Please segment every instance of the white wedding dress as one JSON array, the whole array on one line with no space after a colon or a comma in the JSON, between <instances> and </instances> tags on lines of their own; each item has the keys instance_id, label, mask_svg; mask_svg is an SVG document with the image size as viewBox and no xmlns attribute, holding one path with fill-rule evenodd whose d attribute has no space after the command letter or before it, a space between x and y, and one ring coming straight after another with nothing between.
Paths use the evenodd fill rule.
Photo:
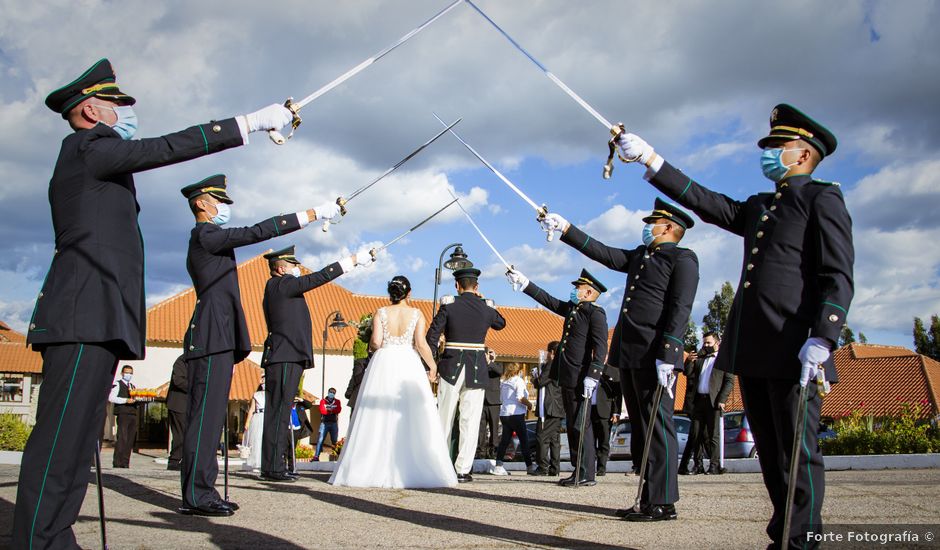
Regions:
<instances>
[{"instance_id":1,"label":"white wedding dress","mask_svg":"<svg viewBox=\"0 0 940 550\"><path fill-rule=\"evenodd\" d=\"M431 389L423 364L413 346L415 329L420 312L416 309L405 333L397 337L389 334L385 308L380 308L374 317L378 320L373 329L383 331L383 344L374 354L364 375L351 422L351 428L330 483L342 486L392 488L426 488L453 487L457 485L456 473L450 458Z\"/></svg>"}]
</instances>

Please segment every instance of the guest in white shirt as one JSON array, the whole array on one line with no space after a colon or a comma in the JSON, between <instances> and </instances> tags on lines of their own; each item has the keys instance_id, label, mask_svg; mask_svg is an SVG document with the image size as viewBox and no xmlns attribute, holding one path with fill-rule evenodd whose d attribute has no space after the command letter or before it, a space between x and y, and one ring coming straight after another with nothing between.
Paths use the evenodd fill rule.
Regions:
<instances>
[{"instance_id":1,"label":"guest in white shirt","mask_svg":"<svg viewBox=\"0 0 940 550\"><path fill-rule=\"evenodd\" d=\"M532 407L526 383L522 376L525 366L521 363L511 363L505 367L500 386L500 420L502 428L502 435L496 454L497 458L496 465L492 472L496 475L509 475L503 466L502 459L511 440L513 432L517 435L519 442L519 448L529 470L534 470L534 465L528 449L528 440L525 419L528 412Z\"/></svg>"}]
</instances>

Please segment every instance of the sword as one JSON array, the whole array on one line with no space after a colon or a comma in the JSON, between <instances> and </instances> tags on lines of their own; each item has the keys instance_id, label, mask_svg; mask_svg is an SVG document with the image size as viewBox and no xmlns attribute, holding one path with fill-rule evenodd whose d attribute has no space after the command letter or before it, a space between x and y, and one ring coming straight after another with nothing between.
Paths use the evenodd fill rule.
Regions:
<instances>
[{"instance_id":1,"label":"sword","mask_svg":"<svg viewBox=\"0 0 940 550\"><path fill-rule=\"evenodd\" d=\"M641 507L642 491L645 484L645 476L648 463L650 447L656 420L660 405L664 389L663 385L657 385L652 402L652 409L650 417L649 424L647 428L640 468L638 474L640 478L633 508L634 511L641 512Z\"/></svg>"},{"instance_id":2,"label":"sword","mask_svg":"<svg viewBox=\"0 0 940 550\"><path fill-rule=\"evenodd\" d=\"M102 481L100 452L101 444L100 439L97 439L96 444L94 459L95 457L96 478L99 514L99 524L102 549L108 550L106 530L106 520Z\"/></svg>"},{"instance_id":3,"label":"sword","mask_svg":"<svg viewBox=\"0 0 940 550\"><path fill-rule=\"evenodd\" d=\"M507 262L474 221L468 212L464 208L452 191L449 191L456 201L457 199L457 205L464 214L470 223L476 230L482 239L504 265L509 270L513 269L513 266Z\"/></svg>"},{"instance_id":4,"label":"sword","mask_svg":"<svg viewBox=\"0 0 940 550\"><path fill-rule=\"evenodd\" d=\"M374 260L379 252L385 249L416 230L424 224L432 219L452 205L457 202L456 198L408 230L393 239L387 243L382 245L381 246L370 250L370 254Z\"/></svg>"},{"instance_id":5,"label":"sword","mask_svg":"<svg viewBox=\"0 0 940 550\"><path fill-rule=\"evenodd\" d=\"M586 429L586 425L588 413L588 409L590 406L590 399L584 398L580 407L581 419L579 436L578 453L576 463L573 487L579 487L581 470L583 463L583 458L585 453L584 448L584 432Z\"/></svg>"},{"instance_id":6,"label":"sword","mask_svg":"<svg viewBox=\"0 0 940 550\"><path fill-rule=\"evenodd\" d=\"M413 151L368 184L354 191L348 198L338 197L335 202L340 206L341 217L346 214L346 210L345 205L350 201L377 183L385 177L393 172L424 149L443 135L462 120L457 118L457 120ZM327 232L331 223L329 220L325 220L322 229L323 232ZM334 225L340 222L332 222Z\"/></svg>"},{"instance_id":7,"label":"sword","mask_svg":"<svg viewBox=\"0 0 940 550\"><path fill-rule=\"evenodd\" d=\"M625 130L623 123L612 124L595 109L576 93L572 90L546 67L536 59L484 12L471 0L465 1L498 31L517 49L538 67L556 85L610 131L612 136L608 143L610 150L610 154L604 168L603 177L609 179L613 169L613 157L616 150L616 140ZM639 157L628 159L618 155L623 162L636 162Z\"/></svg>"},{"instance_id":8,"label":"sword","mask_svg":"<svg viewBox=\"0 0 940 550\"><path fill-rule=\"evenodd\" d=\"M548 213L547 205L539 206L515 185L494 167L456 133L451 128L450 133L461 143L489 169L537 212L537 220L540 221L544 220ZM547 241L553 241L553 231L547 231ZM434 113L435 118L442 124L446 126L446 123Z\"/></svg>"},{"instance_id":9,"label":"sword","mask_svg":"<svg viewBox=\"0 0 940 550\"><path fill-rule=\"evenodd\" d=\"M460 4L464 0L454 0L452 3L423 23L400 38L394 43L362 62L298 102L294 102L292 97L288 97L283 105L293 113L290 133L285 137L279 132L275 130L269 130L269 136L274 143L281 145L291 138L295 131L302 121L298 111L305 106L357 74L407 41L448 12Z\"/></svg>"}]
</instances>

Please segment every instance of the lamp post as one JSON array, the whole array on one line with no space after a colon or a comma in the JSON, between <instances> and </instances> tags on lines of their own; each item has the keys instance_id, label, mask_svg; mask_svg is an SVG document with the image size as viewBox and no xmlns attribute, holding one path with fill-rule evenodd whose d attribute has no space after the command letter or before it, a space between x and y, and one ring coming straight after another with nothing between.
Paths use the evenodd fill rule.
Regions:
<instances>
[{"instance_id":1,"label":"lamp post","mask_svg":"<svg viewBox=\"0 0 940 550\"><path fill-rule=\"evenodd\" d=\"M432 310L432 319L436 315L436 311L438 298L438 288L441 281L442 268L445 267L452 271L472 267L473 263L468 258L462 247L462 243L454 243L447 246L441 253L438 266L435 271L435 280ZM447 262L443 261L444 255L452 248L456 248L450 256Z\"/></svg>"},{"instance_id":2,"label":"lamp post","mask_svg":"<svg viewBox=\"0 0 940 550\"><path fill-rule=\"evenodd\" d=\"M327 315L324 321L323 338L321 377L321 391L320 398L322 399L325 395L325 386L326 348L329 334L328 329L332 328L338 332L349 326L338 309Z\"/></svg>"}]
</instances>

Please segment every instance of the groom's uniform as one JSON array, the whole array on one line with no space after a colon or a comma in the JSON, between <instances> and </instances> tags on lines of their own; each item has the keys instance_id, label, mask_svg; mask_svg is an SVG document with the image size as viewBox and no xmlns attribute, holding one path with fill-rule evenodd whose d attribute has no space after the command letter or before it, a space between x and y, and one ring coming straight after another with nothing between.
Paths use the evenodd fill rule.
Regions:
<instances>
[{"instance_id":1,"label":"groom's uniform","mask_svg":"<svg viewBox=\"0 0 940 550\"><path fill-rule=\"evenodd\" d=\"M445 346L437 364L440 377L438 392L438 405L445 441L450 441L454 418L458 404L460 412L459 427L459 446L455 466L459 481L468 481L477 445L480 422L486 385L489 379L484 349L484 340L489 329L501 330L506 324L505 320L492 303L473 292L464 292L455 297L445 297L428 330L427 341L432 350L438 349L441 335L445 337ZM468 268L454 271L454 279L476 279L480 273L478 269Z\"/></svg>"}]
</instances>

